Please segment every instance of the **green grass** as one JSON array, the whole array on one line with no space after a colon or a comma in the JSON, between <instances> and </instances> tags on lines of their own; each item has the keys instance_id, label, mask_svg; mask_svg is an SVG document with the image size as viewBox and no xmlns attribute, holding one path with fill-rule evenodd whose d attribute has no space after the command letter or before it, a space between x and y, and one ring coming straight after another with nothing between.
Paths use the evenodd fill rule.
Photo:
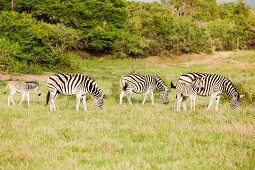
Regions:
<instances>
[{"instance_id":1,"label":"green grass","mask_svg":"<svg viewBox=\"0 0 255 170\"><path fill-rule=\"evenodd\" d=\"M175 58L123 60L114 60L101 58L90 60L79 61L81 72L94 77L107 95L104 104L104 108L101 112L94 107L91 96L87 102L88 112L83 112L82 106L79 112L75 112L75 97L59 96L56 101L57 112L49 112L49 106L45 106L46 87L45 82L41 82L43 93L42 97L38 97L31 91L31 107L28 111L25 101L21 106L7 107L7 95L0 95L0 169L255 169L255 108L253 96L255 92L254 87L255 78L254 51L245 51L237 53L232 53L229 58L222 58L220 64L206 63L201 63L189 65L185 65L192 57L179 58L177 62ZM232 111L227 100L221 100L220 105L220 111L215 113L213 109L207 112L205 110L209 97L198 97L196 113L191 111L176 113L172 111L175 93L172 89L169 95L170 103L165 106L159 98L159 93L155 93L155 107L151 106L149 98L144 106L140 105L144 95L133 94L132 99L135 105L129 106L125 97L123 106L118 106L118 83L121 75L134 70L139 73L160 75L169 84L171 80L175 82L178 75L190 71L195 71L219 73L227 76L245 92L250 95L242 102L242 107L240 111ZM4 91L5 82L0 82L0 91ZM20 100L20 95L16 93L15 100ZM203 54L199 57L204 58Z\"/></svg>"}]
</instances>

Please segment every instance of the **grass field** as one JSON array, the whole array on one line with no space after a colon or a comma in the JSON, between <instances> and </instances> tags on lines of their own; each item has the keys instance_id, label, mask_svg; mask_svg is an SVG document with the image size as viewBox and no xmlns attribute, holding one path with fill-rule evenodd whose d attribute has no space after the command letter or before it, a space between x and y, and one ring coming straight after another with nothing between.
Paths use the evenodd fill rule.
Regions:
<instances>
[{"instance_id":1,"label":"grass field","mask_svg":"<svg viewBox=\"0 0 255 170\"><path fill-rule=\"evenodd\" d=\"M87 74L97 80L97 84L103 89L107 96L104 103L104 109L100 111L96 109L90 96L87 102L88 112L84 112L82 106L79 112L75 111L75 97L58 96L56 102L57 112L49 112L49 106L44 106L46 93L46 82L45 78L40 79L40 83L43 93L39 98L31 91L31 107L29 111L25 102L20 106L7 107L7 95L2 94L6 85L5 81L1 81L0 90L0 169L11 169L254 169L255 165L255 91L254 87L255 79L255 51L241 51L239 52L218 52L212 55L189 55L170 58L150 57L146 59L138 59L116 60L101 58L90 60L78 60L81 73ZM213 109L207 112L205 108L209 101L209 97L198 97L196 113L190 111L177 113L173 112L173 108L175 92L171 90L169 97L170 103L165 106L159 98L159 93L155 93L155 106L151 106L151 102L149 98L144 106L140 105L144 95L133 94L132 98L134 105L129 107L125 96L123 106L118 105L118 84L121 75L133 71L144 74L160 75L169 85L170 81L175 82L180 74L190 71L196 71L221 74L227 76L245 95L240 111L231 110L226 96L220 103L219 113ZM15 75L21 79L27 79L27 75ZM16 94L15 101L20 100L20 95Z\"/></svg>"}]
</instances>

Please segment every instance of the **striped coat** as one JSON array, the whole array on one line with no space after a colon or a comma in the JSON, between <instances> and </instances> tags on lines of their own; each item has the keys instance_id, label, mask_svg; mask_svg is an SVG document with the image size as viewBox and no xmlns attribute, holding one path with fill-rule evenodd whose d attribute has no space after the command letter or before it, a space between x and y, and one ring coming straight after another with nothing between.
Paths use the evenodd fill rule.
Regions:
<instances>
[{"instance_id":1,"label":"striped coat","mask_svg":"<svg viewBox=\"0 0 255 170\"><path fill-rule=\"evenodd\" d=\"M160 91L160 96L163 101L165 104L168 103L168 95L169 91L167 87L164 83L160 77L156 76L149 75L133 74L125 74L127 75L123 75L120 80L120 91L121 89L120 98L120 104L122 104L122 99L124 95L125 92L127 92L127 97L129 104L132 104L131 97L132 92L139 93L145 93L145 95L142 104L144 104L148 95L150 95L152 103L153 106L154 104L154 97L153 92L156 88L157 89Z\"/></svg>"},{"instance_id":2,"label":"striped coat","mask_svg":"<svg viewBox=\"0 0 255 170\"><path fill-rule=\"evenodd\" d=\"M176 98L175 109L176 111L180 111L180 107L183 99L187 100L185 99L188 97L192 98L191 99L191 110L194 111L195 111L195 101L198 91L198 90L202 88L202 83L203 85L204 78L197 78L197 79L190 84L189 84L182 82L177 84L176 89ZM173 83L171 81L171 87L173 87ZM186 112L186 108L184 108L185 110Z\"/></svg>"},{"instance_id":3,"label":"striped coat","mask_svg":"<svg viewBox=\"0 0 255 170\"><path fill-rule=\"evenodd\" d=\"M21 105L25 98L26 96L28 107L30 107L30 99L29 92L30 90L34 90L38 95L39 96L41 95L40 86L39 88L39 83L35 82L31 82L15 81L9 81L7 84L6 89L4 93L4 94L7 93L8 89L10 92L8 98L8 106L10 106L11 102L14 106L15 104L13 97L15 93L20 93L22 94L20 103L18 104Z\"/></svg>"},{"instance_id":4,"label":"striped coat","mask_svg":"<svg viewBox=\"0 0 255 170\"><path fill-rule=\"evenodd\" d=\"M240 99L244 96L239 94L239 93L231 81L225 77L221 75L217 74L211 74L203 73L192 72L181 75L178 79L176 84L183 83L190 84L198 78L204 77L202 88L199 89L197 94L201 96L210 96L210 101L207 110L209 110L214 102L216 102L215 110L218 111L219 103L220 98L223 93L227 94L230 100L230 104L231 108L236 109L240 108Z\"/></svg>"},{"instance_id":5,"label":"striped coat","mask_svg":"<svg viewBox=\"0 0 255 170\"><path fill-rule=\"evenodd\" d=\"M55 112L56 108L54 102L56 97L58 93L61 93L65 95L76 95L76 109L78 112L79 108L80 100L81 98L83 100L84 110L87 111L86 102L86 96L88 93L94 96L94 103L96 107L101 109L103 104L103 96L104 98L103 92L97 85L94 80L87 76L82 74L55 74L57 75L50 76L47 81L48 93L46 99L46 106L50 101L50 110Z\"/></svg>"}]
</instances>

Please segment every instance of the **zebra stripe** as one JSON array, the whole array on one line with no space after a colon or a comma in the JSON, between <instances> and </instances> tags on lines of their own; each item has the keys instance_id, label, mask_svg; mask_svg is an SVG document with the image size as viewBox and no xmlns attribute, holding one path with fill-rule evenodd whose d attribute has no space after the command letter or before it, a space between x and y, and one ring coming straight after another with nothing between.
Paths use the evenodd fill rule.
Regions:
<instances>
[{"instance_id":1,"label":"zebra stripe","mask_svg":"<svg viewBox=\"0 0 255 170\"><path fill-rule=\"evenodd\" d=\"M191 110L194 111L195 111L195 102L196 96L198 92L199 88L202 88L202 84L204 79L202 78L197 78L197 79L190 84L189 84L182 82L178 84L177 83L176 90L176 98L175 109L176 111L180 111L180 107L183 99L186 100L187 97L190 97L191 99ZM186 112L186 107L184 109ZM171 85L172 87L172 83L171 81Z\"/></svg>"},{"instance_id":2,"label":"zebra stripe","mask_svg":"<svg viewBox=\"0 0 255 170\"><path fill-rule=\"evenodd\" d=\"M90 93L93 97L94 95L94 103L97 108L102 109L103 102L103 98L104 96L102 91L97 85L94 80L87 76L82 74L55 74L57 75L50 76L47 81L48 93L46 99L46 106L50 101L50 111L55 111L56 109L54 102L58 93L61 93L65 95L76 95L76 110L78 111L79 109L80 99L82 99L84 107L84 110L87 111L86 102L86 97L87 93Z\"/></svg>"},{"instance_id":3,"label":"zebra stripe","mask_svg":"<svg viewBox=\"0 0 255 170\"><path fill-rule=\"evenodd\" d=\"M201 73L194 72L190 73L184 74L179 77L177 81L177 84L182 83L191 84L196 78L200 78L203 77L204 79L203 84L201 89L200 87L197 93L197 94L201 96L210 96L210 101L207 110L209 110L212 105L215 100L216 102L215 110L218 111L218 107L220 98L221 96L224 92L229 96L230 100L230 105L232 109L236 109L240 108L240 99L244 96L239 94L239 93L230 80L223 76L218 74L213 74Z\"/></svg>"},{"instance_id":4,"label":"zebra stripe","mask_svg":"<svg viewBox=\"0 0 255 170\"><path fill-rule=\"evenodd\" d=\"M19 105L21 105L25 98L26 97L28 105L29 108L30 106L30 102L29 91L33 89L34 89L35 93L37 93L39 97L41 95L40 86L39 88L39 83L35 82L31 82L13 81L9 81L7 84L6 89L4 93L5 95L9 89L10 92L8 98L8 106L12 105L11 104L11 102L14 106L15 104L13 97L15 93L20 93L22 94L21 98L21 102L20 100Z\"/></svg>"},{"instance_id":5,"label":"zebra stripe","mask_svg":"<svg viewBox=\"0 0 255 170\"><path fill-rule=\"evenodd\" d=\"M160 77L156 76L149 75L131 74L126 74L128 75L123 75L120 80L120 87L121 91L120 96L120 104L122 104L122 100L126 90L127 94L127 97L129 104L132 104L131 97L132 92L139 93L145 93L145 95L142 104L144 104L148 95L150 95L152 103L153 106L154 104L154 98L153 93L154 89L158 89L160 92L160 96L163 101L165 104L168 103L168 95L169 91L167 87L164 83Z\"/></svg>"}]
</instances>

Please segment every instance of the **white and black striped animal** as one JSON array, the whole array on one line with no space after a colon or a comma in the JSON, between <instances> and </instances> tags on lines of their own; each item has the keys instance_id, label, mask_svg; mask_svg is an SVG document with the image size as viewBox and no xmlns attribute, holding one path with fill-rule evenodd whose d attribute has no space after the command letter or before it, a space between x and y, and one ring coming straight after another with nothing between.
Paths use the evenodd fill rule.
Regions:
<instances>
[{"instance_id":1,"label":"white and black striped animal","mask_svg":"<svg viewBox=\"0 0 255 170\"><path fill-rule=\"evenodd\" d=\"M189 72L191 73L187 73L180 76L177 81L177 86L180 82L181 83L191 84L193 82L198 78L199 78L203 77L204 79L203 84L201 89L200 87L197 94L201 96L210 96L210 101L207 110L209 110L214 102L215 100L216 104L215 109L217 112L219 108L219 102L220 98L223 93L226 93L230 99L230 105L232 109L239 109L240 107L240 99L244 96L239 94L239 93L230 80L221 75L217 74L209 74L205 73ZM185 102L185 97L184 99L183 105L184 109L186 107Z\"/></svg>"},{"instance_id":2,"label":"white and black striped animal","mask_svg":"<svg viewBox=\"0 0 255 170\"><path fill-rule=\"evenodd\" d=\"M149 75L131 74L126 74L128 75L123 75L120 80L120 91L121 89L120 96L120 104L122 104L122 100L126 90L127 94L127 97L129 104L132 104L131 97L132 92L139 93L145 93L145 95L142 104L144 104L148 95L150 95L151 99L152 105L154 105L154 98L153 93L154 89L158 89L160 92L160 96L164 103L167 104L168 102L168 95L169 91L167 87L164 83L160 77L156 76Z\"/></svg>"},{"instance_id":3,"label":"white and black striped animal","mask_svg":"<svg viewBox=\"0 0 255 170\"><path fill-rule=\"evenodd\" d=\"M178 113L180 110L181 105L183 98L185 101L187 97L190 97L191 101L191 111L195 111L195 102L196 98L199 88L202 88L202 86L204 78L197 78L197 79L190 84L189 84L182 82L177 84L176 89L176 94L175 109ZM173 83L171 81L171 87L173 87ZM184 109L186 112L186 105Z\"/></svg>"},{"instance_id":4,"label":"white and black striped animal","mask_svg":"<svg viewBox=\"0 0 255 170\"><path fill-rule=\"evenodd\" d=\"M87 111L86 102L86 96L89 92L93 97L94 95L94 103L97 108L102 109L103 101L103 96L104 98L103 92L97 85L94 80L87 76L82 74L55 74L57 75L50 76L47 81L47 83L48 91L46 99L46 106L50 101L50 111L55 111L56 109L54 102L58 93L61 93L65 95L76 95L76 108L77 112L79 110L80 100L82 99L84 107L84 110Z\"/></svg>"},{"instance_id":5,"label":"white and black striped animal","mask_svg":"<svg viewBox=\"0 0 255 170\"><path fill-rule=\"evenodd\" d=\"M34 89L35 93L37 93L39 97L41 95L40 86L39 88L39 83L35 82L31 82L15 81L9 81L7 84L6 89L4 93L4 94L9 90L10 92L8 98L8 105L9 107L12 101L13 106L15 103L13 99L13 95L17 92L22 94L20 103L19 104L20 106L21 104L25 98L26 97L28 105L28 107L30 106L30 102L29 91L33 89Z\"/></svg>"}]
</instances>

